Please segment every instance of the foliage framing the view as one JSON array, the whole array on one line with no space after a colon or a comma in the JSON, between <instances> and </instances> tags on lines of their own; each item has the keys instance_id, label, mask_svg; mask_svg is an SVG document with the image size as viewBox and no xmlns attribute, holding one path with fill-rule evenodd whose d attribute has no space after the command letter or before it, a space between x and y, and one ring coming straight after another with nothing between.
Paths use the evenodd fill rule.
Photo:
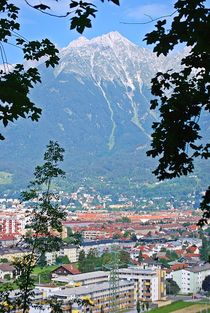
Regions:
<instances>
[{"instance_id":1,"label":"foliage framing the view","mask_svg":"<svg viewBox=\"0 0 210 313\"><path fill-rule=\"evenodd\" d=\"M160 180L178 177L192 172L194 168L194 158L199 157L208 159L210 155L210 143L199 144L201 136L199 120L203 111L210 112L210 104L209 95L210 91L209 80L210 59L209 32L210 27L209 10L205 5L205 0L179 0L174 3L175 12L169 30L166 29L167 19L158 20L155 31L145 35L146 44L155 44L154 51L158 55L162 54L166 56L178 43L185 43L190 51L181 61L182 69L178 72L169 69L166 73L159 72L152 80L152 93L156 98L151 101L151 109L159 108L161 121L153 123L152 148L147 154L153 157L159 157L159 165L153 172ZM27 60L38 61L45 56L45 66L55 66L59 62L58 51L52 43L47 39L40 41L28 41L19 34L20 26L18 20L20 8L11 1L3 0L0 5L0 12L4 14L0 20L1 32L0 30L1 52L3 68L0 72L1 79L0 84L0 117L4 126L20 117L28 117L37 122L41 114L41 110L29 98L30 89L37 83L41 81L39 71L35 68L24 69L23 64L17 64L12 70L8 63L3 44L10 44L18 46L23 51L23 59ZM80 34L87 28L92 27L91 18L95 18L97 7L92 2L77 1L71 0L69 6L70 10L62 16L50 13L51 7L43 2L35 5L26 0L25 1L30 7L50 16L61 17L70 16L70 29L76 29ZM210 186L202 201L203 218L200 224L205 224L210 216ZM119 6L120 0L108 0ZM0 134L0 140L5 138Z\"/></svg>"},{"instance_id":2,"label":"foliage framing the view","mask_svg":"<svg viewBox=\"0 0 210 313\"><path fill-rule=\"evenodd\" d=\"M31 101L29 95L30 91L37 83L41 82L41 79L39 71L35 64L33 67L25 68L23 64L10 65L8 61L4 46L7 45L15 46L23 51L23 61L32 61L38 65L38 61L42 60L46 67L54 67L59 62L58 51L53 43L48 39L28 41L26 38L21 35L21 25L19 21L19 16L20 8L11 0L1 0L0 5L0 12L3 16L0 20L0 53L2 60L2 67L0 70L0 120L4 127L21 117L24 118L28 117L33 121L38 121L41 115L41 108L37 107L36 104ZM71 16L70 29L76 29L79 33L83 32L85 28L89 28L92 26L91 22L91 18L95 18L97 10L95 5L84 1L76 1L72 0L69 5L70 11L63 16L50 13L50 6L40 2L34 6L29 1L25 0L26 4L33 9L45 14L55 17L64 17ZM119 5L119 0L108 0L118 5ZM0 133L0 140L5 140L4 136Z\"/></svg>"},{"instance_id":3,"label":"foliage framing the view","mask_svg":"<svg viewBox=\"0 0 210 313\"><path fill-rule=\"evenodd\" d=\"M189 47L189 53L181 59L181 71L168 70L166 73L158 72L152 80L151 92L156 97L151 102L151 109L159 108L160 116L160 122L153 123L153 129L151 149L147 154L153 157L159 157L158 165L154 172L158 179L162 180L177 177L191 173L194 169L194 158L199 157L206 159L210 158L210 143L198 143L201 138L201 128L198 122L202 113L210 111L210 47L209 43L210 31L210 20L209 15L210 9L204 6L205 0L179 0L174 5L175 13L170 27L168 27L166 19L159 20L156 25L156 29L150 33L146 34L145 39L148 44L155 44L154 51L158 56L162 54L166 56L177 44L184 43ZM201 206L203 213L203 218L200 222L200 225L205 224L210 216L210 187L208 187Z\"/></svg>"}]
</instances>

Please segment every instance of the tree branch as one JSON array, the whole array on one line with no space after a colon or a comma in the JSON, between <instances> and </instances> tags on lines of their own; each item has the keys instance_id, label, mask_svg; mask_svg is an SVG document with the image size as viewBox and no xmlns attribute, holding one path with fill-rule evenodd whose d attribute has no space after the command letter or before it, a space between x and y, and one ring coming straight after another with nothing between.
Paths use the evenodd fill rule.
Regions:
<instances>
[{"instance_id":1,"label":"tree branch","mask_svg":"<svg viewBox=\"0 0 210 313\"><path fill-rule=\"evenodd\" d=\"M67 13L63 15L59 15L51 13L45 11L35 7L28 2L28 0L24 0L27 5L32 8L44 14L52 17L63 18L67 17L68 16L72 13L74 12L65 12Z\"/></svg>"},{"instance_id":2,"label":"tree branch","mask_svg":"<svg viewBox=\"0 0 210 313\"><path fill-rule=\"evenodd\" d=\"M139 25L148 24L161 19L163 18L167 18L172 16L179 10L176 10L174 11L170 14L161 16L157 18L153 18L149 15L145 14L144 15L150 18L150 20L145 22L120 22L121 24L132 25Z\"/></svg>"}]
</instances>

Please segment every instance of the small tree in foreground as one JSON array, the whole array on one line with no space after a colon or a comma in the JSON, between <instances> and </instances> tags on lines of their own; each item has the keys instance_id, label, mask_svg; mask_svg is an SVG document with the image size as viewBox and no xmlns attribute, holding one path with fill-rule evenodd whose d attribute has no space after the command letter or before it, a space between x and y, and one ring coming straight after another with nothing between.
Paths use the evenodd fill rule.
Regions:
<instances>
[{"instance_id":1,"label":"small tree in foreground","mask_svg":"<svg viewBox=\"0 0 210 313\"><path fill-rule=\"evenodd\" d=\"M55 178L64 177L65 172L58 167L59 163L63 161L63 157L64 149L60 147L57 142L50 141L44 156L44 164L36 167L34 173L34 180L30 182L28 190L22 194L23 201L30 201L32 204L32 208L28 213L29 221L27 226L29 230L26 235L22 239L20 245L27 247L28 253L22 257L16 258L14 264L18 277L15 282L17 286L18 292L14 301L10 302L9 293L10 288L5 292L1 292L0 297L0 312L10 312L18 309L21 313L26 313L33 304L32 304L34 284L34 279L32 276L34 268L38 263L43 261L43 255L48 251L58 251L62 244L61 231L62 233L62 222L65 218L65 213L58 203L58 196L50 190Z\"/></svg>"}]
</instances>

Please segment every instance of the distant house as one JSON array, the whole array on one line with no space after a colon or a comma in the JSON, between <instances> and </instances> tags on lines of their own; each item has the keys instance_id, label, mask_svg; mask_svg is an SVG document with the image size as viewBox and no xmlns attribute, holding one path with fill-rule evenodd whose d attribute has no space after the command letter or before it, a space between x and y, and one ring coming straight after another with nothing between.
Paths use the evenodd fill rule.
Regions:
<instances>
[{"instance_id":1,"label":"distant house","mask_svg":"<svg viewBox=\"0 0 210 313\"><path fill-rule=\"evenodd\" d=\"M79 274L81 273L76 267L71 264L66 264L62 265L57 268L51 272L53 278L54 277L60 276L73 275Z\"/></svg>"},{"instance_id":2,"label":"distant house","mask_svg":"<svg viewBox=\"0 0 210 313\"><path fill-rule=\"evenodd\" d=\"M3 280L9 277L10 277L10 279L14 278L15 276L15 267L7 263L0 263L0 279Z\"/></svg>"}]
</instances>

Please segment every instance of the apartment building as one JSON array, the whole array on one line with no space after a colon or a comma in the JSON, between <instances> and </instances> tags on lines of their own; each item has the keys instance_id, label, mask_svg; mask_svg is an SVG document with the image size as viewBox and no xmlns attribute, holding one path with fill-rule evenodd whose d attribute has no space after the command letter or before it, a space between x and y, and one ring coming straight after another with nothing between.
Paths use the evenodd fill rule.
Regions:
<instances>
[{"instance_id":1,"label":"apartment building","mask_svg":"<svg viewBox=\"0 0 210 313\"><path fill-rule=\"evenodd\" d=\"M78 246L74 245L67 245L69 246L65 246L62 250L62 252L63 256L67 256L69 259L70 263L74 263L78 261L79 251Z\"/></svg>"},{"instance_id":2,"label":"apartment building","mask_svg":"<svg viewBox=\"0 0 210 313\"><path fill-rule=\"evenodd\" d=\"M76 263L78 260L79 252L79 248L75 245L69 245L65 246L61 249L58 251L46 252L45 255L47 264L50 265L55 264L57 256L58 257L62 257L67 256L71 264L72 263Z\"/></svg>"},{"instance_id":3,"label":"apartment building","mask_svg":"<svg viewBox=\"0 0 210 313\"><path fill-rule=\"evenodd\" d=\"M210 263L205 264L191 267L175 271L171 273L171 276L173 280L177 283L180 288L180 293L185 294L194 294L199 292L202 288L202 283L206 276L210 275Z\"/></svg>"},{"instance_id":4,"label":"apartment building","mask_svg":"<svg viewBox=\"0 0 210 313\"><path fill-rule=\"evenodd\" d=\"M14 260L14 258L20 258L28 254L29 252L30 254L30 250L22 249L17 247L13 248L1 248L0 246L0 257L3 258L5 258L9 260L7 261L13 262Z\"/></svg>"},{"instance_id":5,"label":"apartment building","mask_svg":"<svg viewBox=\"0 0 210 313\"><path fill-rule=\"evenodd\" d=\"M83 285L88 285L92 284L108 282L109 280L109 272L101 271L93 271L95 272L84 273L75 275L71 276L73 275L62 276L53 278L54 282L55 281L66 283L67 283L70 285L80 286Z\"/></svg>"},{"instance_id":6,"label":"apartment building","mask_svg":"<svg viewBox=\"0 0 210 313\"><path fill-rule=\"evenodd\" d=\"M162 301L166 299L166 286L165 279L166 273L164 270L160 269L144 269L137 267L130 267L130 268L123 269L125 268L119 270L119 277L128 281L133 281L135 285L135 294L134 296L135 300L138 300L146 302L151 302Z\"/></svg>"},{"instance_id":7,"label":"apartment building","mask_svg":"<svg viewBox=\"0 0 210 313\"><path fill-rule=\"evenodd\" d=\"M103 310L104 313L110 313L110 303L112 303L112 292L109 282L103 282L105 283L87 285L74 288L66 288L58 291L54 291L53 296L59 299L64 301L64 304L75 299L84 299L82 300L89 299L93 305L90 307L85 307L74 304L73 309L74 307L78 310L77 312L81 313L86 312L99 313ZM119 284L115 291L116 300L115 304L118 310L125 310L130 309L134 307L134 286L133 282L123 281L119 281ZM70 309L67 307L66 313Z\"/></svg>"},{"instance_id":8,"label":"apartment building","mask_svg":"<svg viewBox=\"0 0 210 313\"><path fill-rule=\"evenodd\" d=\"M12 213L8 214L5 213L5 215L1 214L0 217L0 234L7 235L15 234L17 233L21 233L23 234L25 229L25 225L26 221L25 218L19 215L16 215Z\"/></svg>"}]
</instances>

